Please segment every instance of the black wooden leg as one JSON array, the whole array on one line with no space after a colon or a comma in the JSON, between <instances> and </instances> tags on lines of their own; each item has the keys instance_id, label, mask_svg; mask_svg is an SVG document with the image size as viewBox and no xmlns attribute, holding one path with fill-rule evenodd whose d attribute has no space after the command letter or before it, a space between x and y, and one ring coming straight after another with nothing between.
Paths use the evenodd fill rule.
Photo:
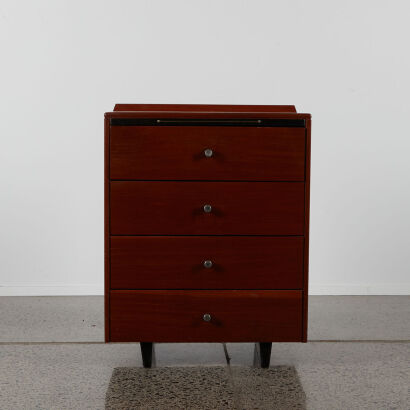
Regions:
<instances>
[{"instance_id":1,"label":"black wooden leg","mask_svg":"<svg viewBox=\"0 0 410 410\"><path fill-rule=\"evenodd\" d=\"M154 366L155 366L155 356L154 343L150 342L140 342L140 343L143 365L144 368L150 368Z\"/></svg>"},{"instance_id":2,"label":"black wooden leg","mask_svg":"<svg viewBox=\"0 0 410 410\"><path fill-rule=\"evenodd\" d=\"M254 358L254 366L264 368L269 368L270 362L272 343L270 342L261 342L259 343L255 343Z\"/></svg>"}]
</instances>

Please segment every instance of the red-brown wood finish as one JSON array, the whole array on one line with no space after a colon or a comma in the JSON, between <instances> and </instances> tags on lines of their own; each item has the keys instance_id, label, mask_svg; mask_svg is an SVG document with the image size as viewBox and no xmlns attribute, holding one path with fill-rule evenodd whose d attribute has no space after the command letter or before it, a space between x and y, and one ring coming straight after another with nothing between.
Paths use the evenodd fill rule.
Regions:
<instances>
[{"instance_id":1,"label":"red-brown wood finish","mask_svg":"<svg viewBox=\"0 0 410 410\"><path fill-rule=\"evenodd\" d=\"M311 119L306 119L306 149L305 172L305 224L304 247L304 259L303 296L303 318L302 341L307 343L308 319L308 289L309 255L309 238L310 216L310 179L311 157Z\"/></svg>"},{"instance_id":2,"label":"red-brown wood finish","mask_svg":"<svg viewBox=\"0 0 410 410\"><path fill-rule=\"evenodd\" d=\"M147 341L167 342L300 342L302 338L302 292L298 291L240 290L215 290L211 291L199 290L128 290L124 291L111 291L111 341L116 342ZM203 318L203 314L211 314L211 320L207 323Z\"/></svg>"},{"instance_id":3,"label":"red-brown wood finish","mask_svg":"<svg viewBox=\"0 0 410 410\"><path fill-rule=\"evenodd\" d=\"M202 120L207 119L219 119L217 120L226 119L269 119L301 119L306 120L310 118L310 114L303 113L283 112L239 112L235 111L231 112L193 111L168 111L161 110L157 111L118 111L106 113L105 116L110 119L121 118L133 118L138 119L142 118L147 119L198 119Z\"/></svg>"},{"instance_id":4,"label":"red-brown wood finish","mask_svg":"<svg viewBox=\"0 0 410 410\"><path fill-rule=\"evenodd\" d=\"M304 183L254 182L157 182L113 181L110 190L111 211L110 218L112 235L304 235ZM207 204L212 205L212 212L206 214L202 207Z\"/></svg>"},{"instance_id":5,"label":"red-brown wood finish","mask_svg":"<svg viewBox=\"0 0 410 410\"><path fill-rule=\"evenodd\" d=\"M293 106L260 106L160 104L117 104L114 112L105 113L105 194L104 230L105 246L105 341L110 342L252 342L307 342L310 177L311 115L297 112ZM241 120L270 119L305 120L305 128L266 127L120 126L109 124L112 118L155 119ZM202 155L209 144L216 154L209 160ZM210 270L200 266L205 257L215 262ZM201 207L208 202L213 206L213 213L205 214ZM203 320L203 313L210 313L213 319L209 323ZM213 254L204 257L203 250Z\"/></svg>"},{"instance_id":6,"label":"red-brown wood finish","mask_svg":"<svg viewBox=\"0 0 410 410\"><path fill-rule=\"evenodd\" d=\"M226 236L222 237L208 236L182 237L174 236L112 236L111 241L111 289L233 289L303 289L303 261L304 241L303 237L248 237ZM213 265L209 268L204 267L204 260L210 260Z\"/></svg>"},{"instance_id":7,"label":"red-brown wood finish","mask_svg":"<svg viewBox=\"0 0 410 410\"><path fill-rule=\"evenodd\" d=\"M110 127L109 118L106 117L104 121L104 304L105 338L107 342L110 340L110 303L109 299L110 295L110 226L109 220L110 208L110 191L109 193L110 185L109 175L110 153L109 147L110 131Z\"/></svg>"},{"instance_id":8,"label":"red-brown wood finish","mask_svg":"<svg viewBox=\"0 0 410 410\"><path fill-rule=\"evenodd\" d=\"M113 126L111 132L110 162L111 166L110 176L112 179L127 180L263 180L304 181L305 167L305 129L287 127L255 127L157 126ZM209 159L204 154L204 150L210 148L214 153Z\"/></svg>"}]
</instances>

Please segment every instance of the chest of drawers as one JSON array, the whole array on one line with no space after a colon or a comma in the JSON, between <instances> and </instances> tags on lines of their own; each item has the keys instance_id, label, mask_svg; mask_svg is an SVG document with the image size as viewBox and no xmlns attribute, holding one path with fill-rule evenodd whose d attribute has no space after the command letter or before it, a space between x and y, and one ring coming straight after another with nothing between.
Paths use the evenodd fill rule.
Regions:
<instances>
[{"instance_id":1,"label":"chest of drawers","mask_svg":"<svg viewBox=\"0 0 410 410\"><path fill-rule=\"evenodd\" d=\"M271 342L307 342L307 330L310 152L310 114L298 114L293 106L156 105L119 104L105 115L105 342L140 342L144 366L151 367L154 342L256 342L257 359L262 367L269 366Z\"/></svg>"}]
</instances>

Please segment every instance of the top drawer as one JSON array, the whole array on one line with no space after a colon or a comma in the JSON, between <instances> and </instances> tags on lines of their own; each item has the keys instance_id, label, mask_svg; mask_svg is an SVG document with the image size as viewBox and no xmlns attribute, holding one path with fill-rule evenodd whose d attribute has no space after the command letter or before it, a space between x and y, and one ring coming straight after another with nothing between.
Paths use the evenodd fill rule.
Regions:
<instances>
[{"instance_id":1,"label":"top drawer","mask_svg":"<svg viewBox=\"0 0 410 410\"><path fill-rule=\"evenodd\" d=\"M110 178L121 180L237 180L284 181L303 181L305 164L305 128L287 127L232 127L210 126L110 126ZM208 151L208 156L204 155L207 149L213 152Z\"/></svg>"}]
</instances>

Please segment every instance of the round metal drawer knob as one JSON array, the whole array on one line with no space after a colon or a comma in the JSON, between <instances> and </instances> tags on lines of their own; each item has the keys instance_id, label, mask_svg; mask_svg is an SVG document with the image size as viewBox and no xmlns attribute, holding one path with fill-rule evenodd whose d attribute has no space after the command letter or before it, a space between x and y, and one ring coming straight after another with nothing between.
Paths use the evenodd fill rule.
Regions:
<instances>
[{"instance_id":1,"label":"round metal drawer knob","mask_svg":"<svg viewBox=\"0 0 410 410\"><path fill-rule=\"evenodd\" d=\"M203 315L203 320L207 322L211 321L211 315L207 313Z\"/></svg>"},{"instance_id":2,"label":"round metal drawer knob","mask_svg":"<svg viewBox=\"0 0 410 410\"><path fill-rule=\"evenodd\" d=\"M210 213L212 210L212 206L208 204L207 204L203 206L203 209L205 213Z\"/></svg>"},{"instance_id":3,"label":"round metal drawer knob","mask_svg":"<svg viewBox=\"0 0 410 410\"><path fill-rule=\"evenodd\" d=\"M214 265L213 264L211 260L205 260L203 263L203 265L204 267L209 269L210 268Z\"/></svg>"},{"instance_id":4,"label":"round metal drawer knob","mask_svg":"<svg viewBox=\"0 0 410 410\"><path fill-rule=\"evenodd\" d=\"M204 152L205 157L210 158L213 156L213 150L211 149L205 149Z\"/></svg>"}]
</instances>

